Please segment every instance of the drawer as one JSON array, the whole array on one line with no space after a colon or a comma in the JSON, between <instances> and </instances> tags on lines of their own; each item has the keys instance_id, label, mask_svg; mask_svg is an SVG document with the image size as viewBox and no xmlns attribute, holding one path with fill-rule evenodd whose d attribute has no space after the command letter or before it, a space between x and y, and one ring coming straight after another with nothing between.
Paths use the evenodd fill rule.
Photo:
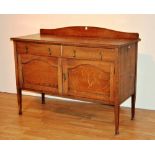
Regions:
<instances>
[{"instance_id":1,"label":"drawer","mask_svg":"<svg viewBox=\"0 0 155 155\"><path fill-rule=\"evenodd\" d=\"M57 57L61 56L61 46L59 45L53 45L45 44L31 43L21 42L17 42L16 46L17 52L18 53L29 54L41 56L52 56Z\"/></svg>"},{"instance_id":2,"label":"drawer","mask_svg":"<svg viewBox=\"0 0 155 155\"><path fill-rule=\"evenodd\" d=\"M63 46L63 49L62 56L66 58L71 58L84 59L105 60L111 60L111 61L116 59L116 53L115 49L101 48L94 48L84 47L68 46Z\"/></svg>"}]
</instances>

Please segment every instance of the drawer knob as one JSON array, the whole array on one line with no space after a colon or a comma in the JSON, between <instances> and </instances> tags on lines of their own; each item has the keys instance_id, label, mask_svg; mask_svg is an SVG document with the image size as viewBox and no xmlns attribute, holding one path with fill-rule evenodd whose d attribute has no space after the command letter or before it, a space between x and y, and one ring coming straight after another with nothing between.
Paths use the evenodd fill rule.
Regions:
<instances>
[{"instance_id":1,"label":"drawer knob","mask_svg":"<svg viewBox=\"0 0 155 155\"><path fill-rule=\"evenodd\" d=\"M49 56L53 55L52 54L51 48L48 48Z\"/></svg>"},{"instance_id":2,"label":"drawer knob","mask_svg":"<svg viewBox=\"0 0 155 155\"><path fill-rule=\"evenodd\" d=\"M26 45L25 48L26 53L28 53L28 47Z\"/></svg>"},{"instance_id":3,"label":"drawer knob","mask_svg":"<svg viewBox=\"0 0 155 155\"><path fill-rule=\"evenodd\" d=\"M103 60L103 52L101 50L100 55L100 59Z\"/></svg>"},{"instance_id":4,"label":"drawer knob","mask_svg":"<svg viewBox=\"0 0 155 155\"><path fill-rule=\"evenodd\" d=\"M76 57L76 50L73 50L73 57Z\"/></svg>"}]
</instances>

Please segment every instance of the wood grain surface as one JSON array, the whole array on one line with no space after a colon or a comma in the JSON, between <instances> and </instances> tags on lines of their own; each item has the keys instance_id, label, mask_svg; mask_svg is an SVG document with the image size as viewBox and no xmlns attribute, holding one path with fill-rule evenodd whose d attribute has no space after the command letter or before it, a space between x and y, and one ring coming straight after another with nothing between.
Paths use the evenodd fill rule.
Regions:
<instances>
[{"instance_id":1,"label":"wood grain surface","mask_svg":"<svg viewBox=\"0 0 155 155\"><path fill-rule=\"evenodd\" d=\"M66 96L74 98L81 98L99 100L107 104L114 105L115 127L115 134L119 134L119 118L120 104L130 97L132 98L131 103L131 119L134 119L135 112L136 90L137 54L138 41L140 41L138 33L121 32L103 28L79 26L66 27L55 29L41 29L39 34L37 34L21 37L12 38L14 44L16 75L17 93L19 108L19 114L22 114L22 90L30 90L43 93L42 94L47 93L53 95L62 96ZM44 95L42 95L42 101L44 104Z\"/></svg>"}]
</instances>

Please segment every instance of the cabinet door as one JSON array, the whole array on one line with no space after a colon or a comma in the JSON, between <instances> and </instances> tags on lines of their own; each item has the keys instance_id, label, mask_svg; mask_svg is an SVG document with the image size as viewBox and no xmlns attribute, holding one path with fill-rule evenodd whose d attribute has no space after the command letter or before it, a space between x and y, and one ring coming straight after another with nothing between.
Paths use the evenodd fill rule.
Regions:
<instances>
[{"instance_id":1,"label":"cabinet door","mask_svg":"<svg viewBox=\"0 0 155 155\"><path fill-rule=\"evenodd\" d=\"M63 59L62 65L63 63L63 94L70 96L78 97L83 98L87 98L99 100L108 101L113 101L113 91L114 71L114 64L109 62L97 61L78 60L68 59L64 60Z\"/></svg>"},{"instance_id":2,"label":"cabinet door","mask_svg":"<svg viewBox=\"0 0 155 155\"><path fill-rule=\"evenodd\" d=\"M60 77L58 80L58 78L60 71L59 71L60 69L58 64L58 60L57 58L49 57L45 57L35 56L23 54L19 54L18 57L20 73L19 72L20 80L20 84L22 88L27 89L39 91L43 92L47 92L57 94L61 92L60 87L61 89L60 83L61 81Z\"/></svg>"}]
</instances>

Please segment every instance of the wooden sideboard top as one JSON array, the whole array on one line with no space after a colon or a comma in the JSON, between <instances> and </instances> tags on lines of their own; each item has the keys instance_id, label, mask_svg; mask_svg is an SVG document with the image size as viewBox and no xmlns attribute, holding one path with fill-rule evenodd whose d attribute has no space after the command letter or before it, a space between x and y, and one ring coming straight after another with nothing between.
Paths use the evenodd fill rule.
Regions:
<instances>
[{"instance_id":1,"label":"wooden sideboard top","mask_svg":"<svg viewBox=\"0 0 155 155\"><path fill-rule=\"evenodd\" d=\"M49 43L67 45L83 46L100 47L110 47L108 48L118 47L130 44L139 41L139 34L137 33L131 33L116 31L103 28L94 27L76 26L74 27L68 27L53 29L41 29L39 34L35 34L19 37L11 38L11 40L18 41L23 41L43 43ZM81 38L82 36L82 40Z\"/></svg>"}]
</instances>

